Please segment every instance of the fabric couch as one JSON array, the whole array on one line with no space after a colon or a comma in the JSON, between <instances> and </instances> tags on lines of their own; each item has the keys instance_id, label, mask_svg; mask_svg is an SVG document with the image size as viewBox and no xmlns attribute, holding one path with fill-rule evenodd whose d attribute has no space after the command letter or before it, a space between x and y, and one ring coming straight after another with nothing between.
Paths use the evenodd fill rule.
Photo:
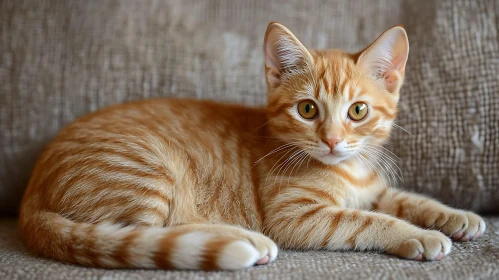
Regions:
<instances>
[{"instance_id":1,"label":"fabric couch","mask_svg":"<svg viewBox=\"0 0 499 280\"><path fill-rule=\"evenodd\" d=\"M262 279L459 279L499 279L499 218L495 216L499 210L499 1L450 0L310 1L296 0L208 1L174 0L165 1L103 0L2 0L0 6L0 214L5 218L0 221L0 279L60 279L83 278L128 279L205 279L257 278ZM33 165L42 148L60 128L80 116L105 106L142 98L175 96L208 99L258 106L265 104L266 92L263 71L262 40L269 21L283 22L308 48L338 48L354 52L366 46L388 27L403 23L408 33L411 51L406 71L406 81L402 91L397 124L407 130L395 129L389 147L399 158L404 181L401 188L426 194L453 206L485 213L488 228L484 237L477 241L455 244L452 253L440 262L414 262L372 252L281 252L276 262L270 265L232 272L209 272L142 270L108 270L79 267L32 256L19 239L15 219L19 202Z\"/></svg>"}]
</instances>

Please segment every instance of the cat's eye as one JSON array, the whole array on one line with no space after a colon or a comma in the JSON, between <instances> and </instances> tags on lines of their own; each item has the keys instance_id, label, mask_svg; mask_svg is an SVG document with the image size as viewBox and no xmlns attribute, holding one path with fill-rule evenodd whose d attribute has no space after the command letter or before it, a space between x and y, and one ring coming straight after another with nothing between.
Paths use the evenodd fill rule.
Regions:
<instances>
[{"instance_id":1,"label":"cat's eye","mask_svg":"<svg viewBox=\"0 0 499 280\"><path fill-rule=\"evenodd\" d=\"M318 114L318 110L317 106L314 101L310 100L303 100L305 101L301 101L298 105L298 111L301 117L305 118L306 119L311 119L315 118Z\"/></svg>"},{"instance_id":2,"label":"cat's eye","mask_svg":"<svg viewBox=\"0 0 499 280\"><path fill-rule=\"evenodd\" d=\"M368 105L362 102L358 102L351 105L348 111L348 117L351 119L355 121L360 121L364 119L367 116L368 112Z\"/></svg>"}]
</instances>

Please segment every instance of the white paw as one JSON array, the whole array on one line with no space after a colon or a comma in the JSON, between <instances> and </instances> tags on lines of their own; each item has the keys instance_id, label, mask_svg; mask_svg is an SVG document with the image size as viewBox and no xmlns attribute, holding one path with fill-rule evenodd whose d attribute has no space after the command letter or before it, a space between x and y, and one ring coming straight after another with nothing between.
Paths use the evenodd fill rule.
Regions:
<instances>
[{"instance_id":1,"label":"white paw","mask_svg":"<svg viewBox=\"0 0 499 280\"><path fill-rule=\"evenodd\" d=\"M278 253L278 249L275 243L267 237L261 234L254 232L247 232L250 234L245 234L244 240L236 240L226 245L224 249L222 250L218 259L218 266L222 269L238 269L250 267L256 265L262 265L267 264L276 259Z\"/></svg>"},{"instance_id":2,"label":"white paw","mask_svg":"<svg viewBox=\"0 0 499 280\"><path fill-rule=\"evenodd\" d=\"M450 253L452 244L450 239L439 231L429 230L422 230L413 237L403 241L394 248L391 253L403 258L421 261L426 260L441 260L442 258Z\"/></svg>"},{"instance_id":3,"label":"white paw","mask_svg":"<svg viewBox=\"0 0 499 280\"><path fill-rule=\"evenodd\" d=\"M483 219L479 216L471 212L460 211L453 216L458 216L461 224L461 228L456 231L452 232L445 232L452 236L453 239L457 241L463 242L476 239L483 235L486 229L486 225Z\"/></svg>"}]
</instances>

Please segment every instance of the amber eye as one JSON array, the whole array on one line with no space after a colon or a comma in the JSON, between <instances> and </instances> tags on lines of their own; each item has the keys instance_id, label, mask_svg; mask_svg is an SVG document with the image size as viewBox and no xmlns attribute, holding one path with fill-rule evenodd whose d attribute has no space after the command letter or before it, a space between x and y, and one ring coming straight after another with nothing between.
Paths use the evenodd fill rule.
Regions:
<instances>
[{"instance_id":1,"label":"amber eye","mask_svg":"<svg viewBox=\"0 0 499 280\"><path fill-rule=\"evenodd\" d=\"M355 121L360 121L366 117L368 113L368 105L362 102L358 102L351 105L348 111L348 114L349 118Z\"/></svg>"},{"instance_id":2,"label":"amber eye","mask_svg":"<svg viewBox=\"0 0 499 280\"><path fill-rule=\"evenodd\" d=\"M318 110L317 106L314 101L310 100L303 100L305 101L301 101L298 105L298 111L301 117L305 118L306 119L311 119L315 118L318 114Z\"/></svg>"}]
</instances>

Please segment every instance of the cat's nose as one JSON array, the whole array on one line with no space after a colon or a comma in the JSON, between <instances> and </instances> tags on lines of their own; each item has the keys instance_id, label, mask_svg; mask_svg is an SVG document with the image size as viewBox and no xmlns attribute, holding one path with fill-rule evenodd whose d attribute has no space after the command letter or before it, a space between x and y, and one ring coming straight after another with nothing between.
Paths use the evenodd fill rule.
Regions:
<instances>
[{"instance_id":1,"label":"cat's nose","mask_svg":"<svg viewBox=\"0 0 499 280\"><path fill-rule=\"evenodd\" d=\"M343 139L332 137L334 138L323 138L322 141L327 144L330 148L332 151L342 140Z\"/></svg>"}]
</instances>

